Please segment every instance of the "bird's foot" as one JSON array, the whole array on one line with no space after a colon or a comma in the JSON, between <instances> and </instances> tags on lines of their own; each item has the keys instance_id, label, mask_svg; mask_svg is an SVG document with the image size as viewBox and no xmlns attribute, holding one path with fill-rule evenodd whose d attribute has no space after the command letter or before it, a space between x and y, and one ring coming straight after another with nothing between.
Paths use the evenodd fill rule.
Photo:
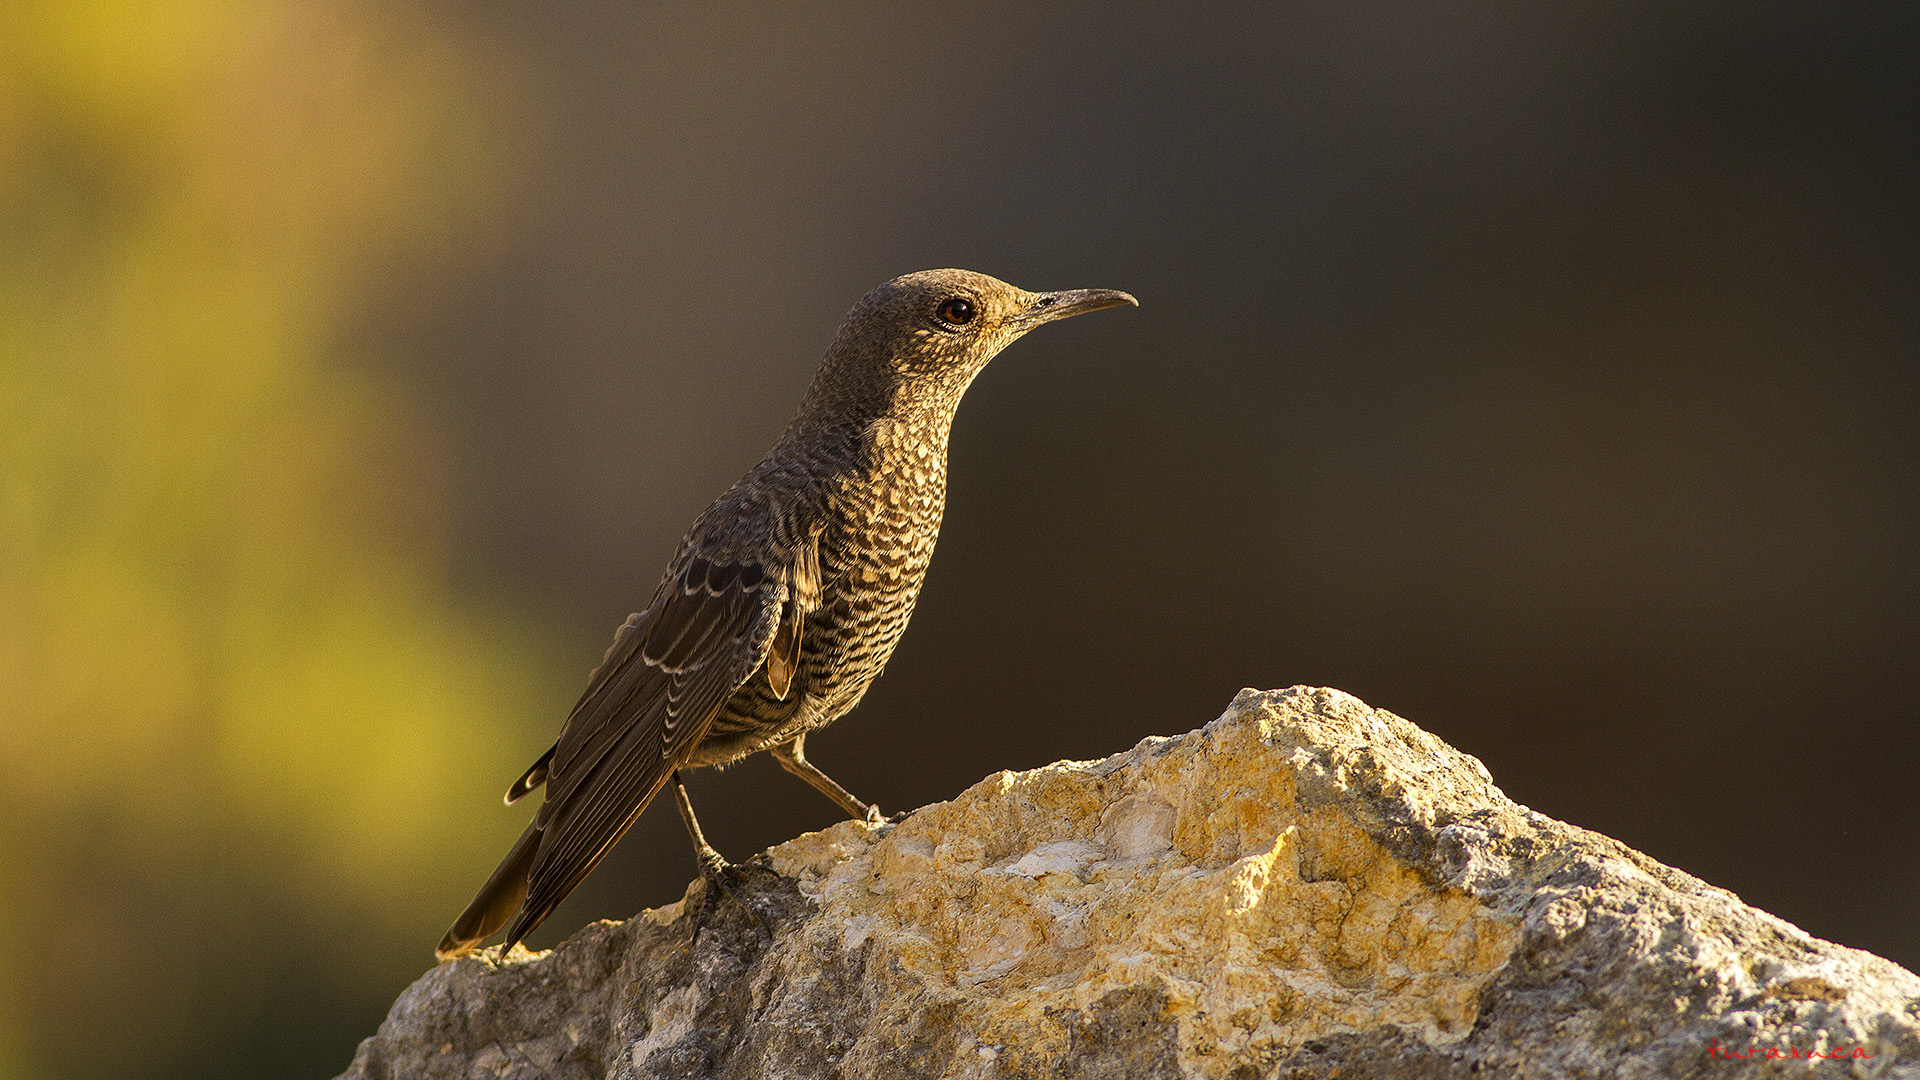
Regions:
<instances>
[{"instance_id":1,"label":"bird's foot","mask_svg":"<svg viewBox=\"0 0 1920 1080\"><path fill-rule=\"evenodd\" d=\"M731 901L761 933L771 939L772 933L766 922L735 886L744 868L730 862L709 846L698 853L700 863L703 894L698 910L694 914L694 924L690 947L697 944L701 933L710 921L718 916L719 907L713 902L718 898Z\"/></svg>"},{"instance_id":2,"label":"bird's foot","mask_svg":"<svg viewBox=\"0 0 1920 1080\"><path fill-rule=\"evenodd\" d=\"M723 877L734 866L713 847L702 844L696 851L696 857L699 864L702 878L710 884Z\"/></svg>"},{"instance_id":3,"label":"bird's foot","mask_svg":"<svg viewBox=\"0 0 1920 1080\"><path fill-rule=\"evenodd\" d=\"M876 806L868 805L865 813L854 818L871 829L879 830L883 833L907 819L914 811L904 811L887 815Z\"/></svg>"}]
</instances>

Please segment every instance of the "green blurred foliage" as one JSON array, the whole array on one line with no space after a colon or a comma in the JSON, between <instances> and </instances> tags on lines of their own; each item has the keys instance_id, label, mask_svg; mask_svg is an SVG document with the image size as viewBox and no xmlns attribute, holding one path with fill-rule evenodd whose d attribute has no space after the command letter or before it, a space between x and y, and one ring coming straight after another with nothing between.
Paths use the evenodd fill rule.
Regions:
<instances>
[{"instance_id":1,"label":"green blurred foliage","mask_svg":"<svg viewBox=\"0 0 1920 1080\"><path fill-rule=\"evenodd\" d=\"M475 815L471 791L496 787L523 764L515 737L553 677L512 615L455 595L447 581L435 438L400 393L343 343L356 311L472 244L504 189L500 132L512 110L511 82L482 48L400 5L305 0L13 0L0 7L0 755L10 774L0 789L0 914L15 955L0 973L0 1077L329 1074L404 982L428 964L434 936L476 883L465 878L511 840L513 815Z\"/></svg>"}]
</instances>

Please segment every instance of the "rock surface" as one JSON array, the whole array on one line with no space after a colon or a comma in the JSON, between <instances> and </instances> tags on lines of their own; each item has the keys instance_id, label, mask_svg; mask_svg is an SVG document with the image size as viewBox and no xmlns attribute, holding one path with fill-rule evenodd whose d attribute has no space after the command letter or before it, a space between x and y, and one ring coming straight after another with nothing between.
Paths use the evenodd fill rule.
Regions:
<instances>
[{"instance_id":1,"label":"rock surface","mask_svg":"<svg viewBox=\"0 0 1920 1080\"><path fill-rule=\"evenodd\" d=\"M709 898L697 881L682 901L617 924L594 924L549 953L487 951L431 970L401 996L344 1076L369 1080L454 1077L881 1078L1656 1077L1779 1075L1920 1078L1920 977L1878 957L1829 943L1603 836L1555 821L1507 800L1479 763L1404 720L1335 690L1242 691L1222 718L1179 738L1152 738L1115 757L991 776L954 799L877 830L851 820L769 850Z\"/></svg>"}]
</instances>

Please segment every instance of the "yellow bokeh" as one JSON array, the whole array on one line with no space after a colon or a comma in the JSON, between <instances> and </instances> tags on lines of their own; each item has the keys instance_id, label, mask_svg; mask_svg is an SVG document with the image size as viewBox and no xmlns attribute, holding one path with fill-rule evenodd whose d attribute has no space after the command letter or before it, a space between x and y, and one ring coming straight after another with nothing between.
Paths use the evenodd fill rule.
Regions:
<instances>
[{"instance_id":1,"label":"yellow bokeh","mask_svg":"<svg viewBox=\"0 0 1920 1080\"><path fill-rule=\"evenodd\" d=\"M20 951L56 951L63 976L15 963L0 973L0 1077L165 1074L182 1032L246 979L246 951L209 947L209 937L298 943L350 931L366 978L389 978L394 968L363 955L409 947L405 964L424 965L431 942L420 929L451 915L472 883L458 875L501 846L513 820L473 821L467 792L516 772L528 718L553 677L521 625L446 585L435 440L371 359L343 351L344 331L369 299L479 234L502 187L501 130L513 101L496 59L402 5L281 0L15 0L0 9L0 755L11 775L0 789L0 915Z\"/></svg>"}]
</instances>

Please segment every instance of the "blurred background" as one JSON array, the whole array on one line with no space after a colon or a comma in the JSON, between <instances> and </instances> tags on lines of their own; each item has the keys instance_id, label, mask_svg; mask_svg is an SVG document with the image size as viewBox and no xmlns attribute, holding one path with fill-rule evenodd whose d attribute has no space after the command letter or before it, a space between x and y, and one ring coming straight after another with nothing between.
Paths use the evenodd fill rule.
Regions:
<instances>
[{"instance_id":1,"label":"blurred background","mask_svg":"<svg viewBox=\"0 0 1920 1080\"><path fill-rule=\"evenodd\" d=\"M1260 3L1192 11L1157 3L652 6L617 0L15 0L0 10L0 758L0 910L14 953L0 979L0 1078L326 1077L340 1071L526 820L499 793L552 738L619 620L644 605L684 526L773 442L842 313L873 284L910 269L964 265L1031 288L1124 287L1144 305L1048 329L1018 344L976 383L955 426L948 524L911 633L859 711L808 744L829 773L890 811L949 797L991 771L1102 755L1205 723L1243 686L1337 685L1481 757L1515 800L1634 845L1823 936L1920 967L1920 79L1920 8L1904 3ZM715 843L735 858L836 819L834 807L763 759L698 778L694 793ZM677 899L694 867L678 821L658 806L533 942Z\"/></svg>"}]
</instances>

